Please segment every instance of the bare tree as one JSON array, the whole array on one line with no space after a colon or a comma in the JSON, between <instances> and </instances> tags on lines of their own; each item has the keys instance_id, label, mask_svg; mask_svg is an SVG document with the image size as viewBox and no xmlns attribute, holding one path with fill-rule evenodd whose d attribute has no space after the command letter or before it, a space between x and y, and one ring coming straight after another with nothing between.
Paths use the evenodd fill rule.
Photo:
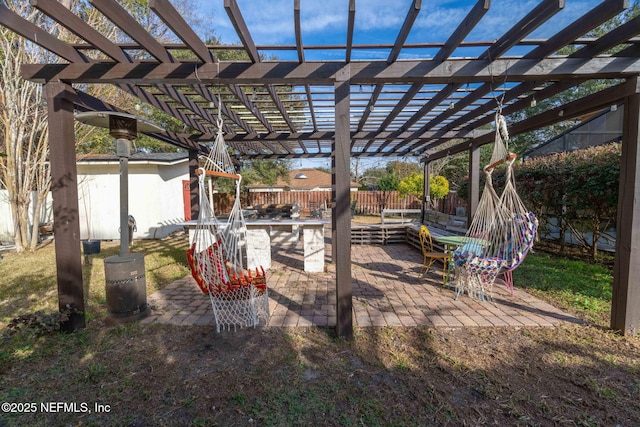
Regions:
<instances>
[{"instance_id":1,"label":"bare tree","mask_svg":"<svg viewBox=\"0 0 640 427\"><path fill-rule=\"evenodd\" d=\"M7 188L14 227L14 239L17 251L22 251L29 247L32 251L36 249L39 238L38 230L40 212L50 188L50 175L47 161L49 152L46 106L41 85L25 81L20 77L20 65L27 63L53 63L60 59L0 25L0 125L0 139L4 142L0 148L0 188ZM62 40L72 43L83 42L66 29L55 24L31 6L30 2L22 0L4 0L3 4L24 18ZM95 28L106 37L116 42L128 39L97 10L83 0L62 0L61 5L79 14L91 27ZM168 40L175 38L150 10L146 1L128 0L123 5L159 39ZM104 85L81 85L77 88L115 105L129 109L137 102L133 97L112 86ZM193 0L179 0L173 3L193 25L207 31L203 19L198 20ZM81 144L99 132L94 128L83 126L77 130L76 144ZM99 52L91 52L97 58L104 56ZM35 190L37 196L33 199L32 195Z\"/></svg>"},{"instance_id":2,"label":"bare tree","mask_svg":"<svg viewBox=\"0 0 640 427\"><path fill-rule=\"evenodd\" d=\"M1 28L0 33L0 117L2 123L2 135L4 156L0 158L0 185L8 191L14 227L14 239L17 250L22 251L29 245L33 251L37 242L38 211L49 189L49 175L46 162L48 154L46 119L46 109L42 97L42 89L40 85L24 81L20 77L20 67L23 63L43 61L42 53L32 45L8 30ZM29 242L29 212L34 189L38 194L35 205L36 208L31 233L35 237ZM23 14L36 14L23 2L17 2L13 7L20 8Z\"/></svg>"}]
</instances>

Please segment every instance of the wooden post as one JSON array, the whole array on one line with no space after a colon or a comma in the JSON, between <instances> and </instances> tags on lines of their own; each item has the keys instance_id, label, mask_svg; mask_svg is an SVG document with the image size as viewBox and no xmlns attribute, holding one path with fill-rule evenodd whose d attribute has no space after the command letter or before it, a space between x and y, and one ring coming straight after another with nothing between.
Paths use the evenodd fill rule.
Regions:
<instances>
[{"instance_id":1,"label":"wooden post","mask_svg":"<svg viewBox=\"0 0 640 427\"><path fill-rule=\"evenodd\" d=\"M469 181L467 201L467 223L470 227L474 215L479 203L480 195L480 151L480 147L471 147L469 151Z\"/></svg>"},{"instance_id":2,"label":"wooden post","mask_svg":"<svg viewBox=\"0 0 640 427\"><path fill-rule=\"evenodd\" d=\"M190 191L191 217L192 220L197 220L199 217L200 206L199 195L199 187L197 171L198 167L198 150L189 149L189 165Z\"/></svg>"},{"instance_id":3,"label":"wooden post","mask_svg":"<svg viewBox=\"0 0 640 427\"><path fill-rule=\"evenodd\" d=\"M350 68L348 64L337 73L334 89L335 93L335 136L332 149L332 157L334 162L333 173L335 177L335 204L333 211L336 232L332 243L335 245L336 283L337 302L336 309L337 319L336 332L339 337L352 338L353 334L351 255L350 174Z\"/></svg>"},{"instance_id":4,"label":"wooden post","mask_svg":"<svg viewBox=\"0 0 640 427\"><path fill-rule=\"evenodd\" d=\"M425 160L423 172L424 173L423 180L423 189L422 212L422 223L426 223L426 212L429 208L431 203L430 202L430 178L429 180L430 172L430 162L427 160Z\"/></svg>"},{"instance_id":5,"label":"wooden post","mask_svg":"<svg viewBox=\"0 0 640 427\"><path fill-rule=\"evenodd\" d=\"M635 77L635 93L626 97L624 107L622 147L616 230L616 240L611 317L611 328L625 334L634 335L640 333L640 262L640 195L640 79Z\"/></svg>"},{"instance_id":6,"label":"wooden post","mask_svg":"<svg viewBox=\"0 0 640 427\"><path fill-rule=\"evenodd\" d=\"M59 309L62 313L70 307L72 312L68 321L61 325L62 332L71 332L85 327L85 311L81 257L79 216L74 124L74 104L75 92L70 85L58 81L47 83L44 88L47 101L50 152L52 205L54 218L54 245L55 243Z\"/></svg>"}]
</instances>

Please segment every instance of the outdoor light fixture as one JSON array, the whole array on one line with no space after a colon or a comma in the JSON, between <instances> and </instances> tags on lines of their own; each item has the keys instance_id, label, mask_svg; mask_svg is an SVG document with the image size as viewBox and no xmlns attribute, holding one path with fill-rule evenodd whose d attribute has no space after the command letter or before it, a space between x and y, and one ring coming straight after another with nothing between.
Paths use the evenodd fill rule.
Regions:
<instances>
[{"instance_id":1,"label":"outdoor light fixture","mask_svg":"<svg viewBox=\"0 0 640 427\"><path fill-rule=\"evenodd\" d=\"M531 107L535 107L537 104L537 102L534 95L531 100L530 105Z\"/></svg>"},{"instance_id":2,"label":"outdoor light fixture","mask_svg":"<svg viewBox=\"0 0 640 427\"><path fill-rule=\"evenodd\" d=\"M612 104L610 108L610 111L614 112L617 111L617 104Z\"/></svg>"},{"instance_id":3,"label":"outdoor light fixture","mask_svg":"<svg viewBox=\"0 0 640 427\"><path fill-rule=\"evenodd\" d=\"M454 101L453 103L452 101L449 105L449 109L454 109L455 107Z\"/></svg>"}]
</instances>

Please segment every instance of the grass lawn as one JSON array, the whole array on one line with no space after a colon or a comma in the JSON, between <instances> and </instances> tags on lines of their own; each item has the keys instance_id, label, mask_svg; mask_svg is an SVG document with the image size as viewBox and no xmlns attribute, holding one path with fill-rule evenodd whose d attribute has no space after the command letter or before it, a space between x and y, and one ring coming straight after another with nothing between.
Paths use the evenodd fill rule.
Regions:
<instances>
[{"instance_id":1,"label":"grass lawn","mask_svg":"<svg viewBox=\"0 0 640 427\"><path fill-rule=\"evenodd\" d=\"M118 253L118 244L109 244L85 266L87 329L71 334L36 334L32 327L0 340L0 400L11 404L0 415L0 426L111 425L136 426L241 426L338 425L342 426L511 425L533 426L562 425L593 426L640 426L640 339L619 336L607 330L611 292L611 273L605 268L534 252L514 274L515 285L575 313L591 325L547 328L432 328L357 328L351 342L335 338L332 328L249 329L217 334L209 327L132 324L108 327L104 325L105 307L103 258ZM0 263L0 320L4 325L15 317L41 310L48 314L57 310L54 250L52 244L33 254L5 253ZM187 238L177 235L161 241L137 241L133 251L145 253L148 294L188 274L184 256ZM9 331L5 326L0 326L0 335Z\"/></svg>"}]
</instances>

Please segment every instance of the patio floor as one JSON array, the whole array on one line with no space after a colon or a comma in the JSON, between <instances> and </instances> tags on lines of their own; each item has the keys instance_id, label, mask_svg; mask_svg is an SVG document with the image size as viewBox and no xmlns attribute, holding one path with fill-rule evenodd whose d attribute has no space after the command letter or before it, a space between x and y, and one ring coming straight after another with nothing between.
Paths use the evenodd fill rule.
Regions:
<instances>
[{"instance_id":1,"label":"patio floor","mask_svg":"<svg viewBox=\"0 0 640 427\"><path fill-rule=\"evenodd\" d=\"M423 259L418 250L403 243L383 246L352 245L353 312L355 326L411 326L422 325L452 327L467 326L554 326L565 322L582 323L580 319L573 317L517 288L513 297L505 287L497 284L493 287L493 301L479 301L462 294L456 302L453 288L443 288L441 280L441 270L438 265L422 279L418 274ZM269 327L335 326L336 318L335 265L327 263L326 273L304 273L303 268L303 252L302 241L294 245L272 247L272 268L267 272L270 309ZM202 294L192 278L188 276L147 297L152 310L152 314L141 322L189 325L216 325L208 295ZM327 239L325 255L327 261L331 261L331 246Z\"/></svg>"}]
</instances>

